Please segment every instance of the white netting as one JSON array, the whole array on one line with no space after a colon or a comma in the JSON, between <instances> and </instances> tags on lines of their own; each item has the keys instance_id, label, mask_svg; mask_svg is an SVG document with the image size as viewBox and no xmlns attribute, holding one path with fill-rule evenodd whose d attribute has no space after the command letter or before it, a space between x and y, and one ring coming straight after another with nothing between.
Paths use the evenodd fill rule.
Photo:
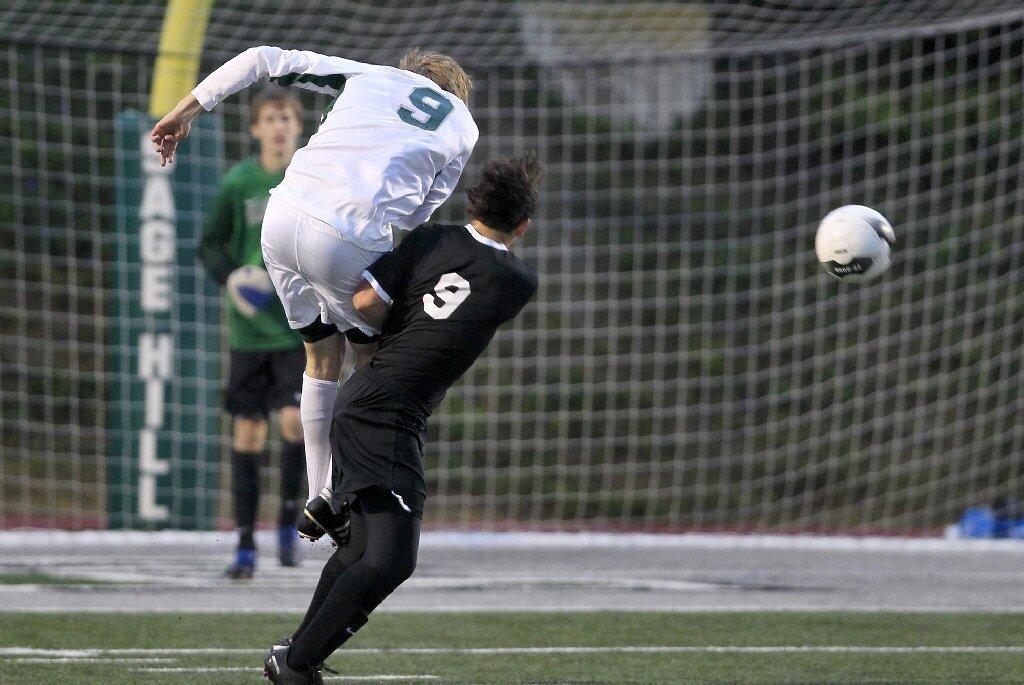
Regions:
<instances>
[{"instance_id":1,"label":"white netting","mask_svg":"<svg viewBox=\"0 0 1024 685\"><path fill-rule=\"evenodd\" d=\"M429 429L427 517L434 525L861 531L933 531L972 504L1020 493L1023 442L1020 344L1024 331L1021 283L1024 201L1020 144L1024 114L1024 12L1017 2L910 1L753 3L341 2L324 9L292 1L215 2L205 43L203 73L254 43L308 48L390 64L410 44L434 47L460 58L477 83L471 106L482 133L473 162L516 150L537 149L546 167L540 215L520 254L543 274L537 299L451 392ZM0 12L0 34L8 59L0 110L0 264L5 295L0 301L0 514L9 525L27 521L76 526L104 521L107 442L108 330L122 324L111 312L105 278L113 247L113 116L127 108L145 109L161 4L19 2ZM813 228L826 211L850 201L879 208L895 225L900 238L891 275L868 287L841 286L818 271L812 252ZM248 153L243 94L221 107L229 163ZM460 218L463 200L458 195L439 212L440 219ZM309 133L322 103L309 97Z\"/></svg>"}]
</instances>

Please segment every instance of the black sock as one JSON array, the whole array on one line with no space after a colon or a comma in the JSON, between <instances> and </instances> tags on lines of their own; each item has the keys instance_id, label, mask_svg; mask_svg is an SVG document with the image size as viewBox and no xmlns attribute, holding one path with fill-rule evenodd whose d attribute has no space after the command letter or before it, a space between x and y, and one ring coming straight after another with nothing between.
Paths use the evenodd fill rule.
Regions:
<instances>
[{"instance_id":1,"label":"black sock","mask_svg":"<svg viewBox=\"0 0 1024 685\"><path fill-rule=\"evenodd\" d=\"M381 576L366 560L362 560L337 577L320 609L290 646L287 660L289 667L304 672L311 672L368 621L368 615L397 587Z\"/></svg>"},{"instance_id":2,"label":"black sock","mask_svg":"<svg viewBox=\"0 0 1024 685\"><path fill-rule=\"evenodd\" d=\"M300 505L305 503L300 501L305 471L305 456L304 443L283 441L281 446L280 463L280 494L281 504L279 518L279 526L296 526Z\"/></svg>"},{"instance_id":3,"label":"black sock","mask_svg":"<svg viewBox=\"0 0 1024 685\"><path fill-rule=\"evenodd\" d=\"M235 519L239 534L239 549L255 549L254 535L259 499L259 467L261 460L261 453L255 452L242 452L233 450L231 454L232 472L232 485Z\"/></svg>"},{"instance_id":4,"label":"black sock","mask_svg":"<svg viewBox=\"0 0 1024 685\"><path fill-rule=\"evenodd\" d=\"M338 558L337 554L333 554L328 560L323 570L307 611L301 623L292 635L293 641L301 634L317 614L330 592L338 578L347 568Z\"/></svg>"}]
</instances>

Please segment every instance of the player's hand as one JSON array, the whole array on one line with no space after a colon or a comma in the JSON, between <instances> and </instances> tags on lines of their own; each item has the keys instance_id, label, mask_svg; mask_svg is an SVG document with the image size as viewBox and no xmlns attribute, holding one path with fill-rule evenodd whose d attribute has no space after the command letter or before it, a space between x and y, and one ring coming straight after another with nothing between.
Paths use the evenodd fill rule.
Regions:
<instances>
[{"instance_id":1,"label":"player's hand","mask_svg":"<svg viewBox=\"0 0 1024 685\"><path fill-rule=\"evenodd\" d=\"M202 108L193 96L189 95L176 105L174 109L157 122L150 134L150 139L161 158L161 167L172 162L178 144L188 136L192 121Z\"/></svg>"},{"instance_id":2,"label":"player's hand","mask_svg":"<svg viewBox=\"0 0 1024 685\"><path fill-rule=\"evenodd\" d=\"M161 166L164 166L172 161L178 143L188 136L191 121L183 121L172 112L159 121L151 131L150 138L154 144L156 151L161 156Z\"/></svg>"}]
</instances>

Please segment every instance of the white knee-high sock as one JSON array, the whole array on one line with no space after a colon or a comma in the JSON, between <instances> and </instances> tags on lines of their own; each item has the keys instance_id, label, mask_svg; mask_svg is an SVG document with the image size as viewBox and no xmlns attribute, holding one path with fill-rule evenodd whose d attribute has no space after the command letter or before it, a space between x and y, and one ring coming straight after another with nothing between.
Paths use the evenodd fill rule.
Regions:
<instances>
[{"instance_id":1,"label":"white knee-high sock","mask_svg":"<svg viewBox=\"0 0 1024 685\"><path fill-rule=\"evenodd\" d=\"M340 382L316 379L303 373L302 393L300 404L300 413L304 436L309 499L314 499L325 485L330 489L330 480L332 460L329 436L335 399L338 393Z\"/></svg>"},{"instance_id":2,"label":"white knee-high sock","mask_svg":"<svg viewBox=\"0 0 1024 685\"><path fill-rule=\"evenodd\" d=\"M330 467L325 470L325 481L321 487L325 489L329 492L333 491L333 471ZM352 368L348 372L346 376L346 382L354 373L356 369ZM330 425L328 422L328 441L329 439L329 433ZM340 387L343 383L336 384ZM335 394L337 394L336 390Z\"/></svg>"}]
</instances>

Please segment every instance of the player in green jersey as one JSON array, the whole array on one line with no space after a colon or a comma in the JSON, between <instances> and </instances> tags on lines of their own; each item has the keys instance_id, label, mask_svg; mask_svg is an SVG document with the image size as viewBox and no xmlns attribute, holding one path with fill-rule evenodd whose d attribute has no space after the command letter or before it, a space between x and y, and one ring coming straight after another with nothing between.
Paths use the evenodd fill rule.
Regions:
<instances>
[{"instance_id":1,"label":"player in green jersey","mask_svg":"<svg viewBox=\"0 0 1024 685\"><path fill-rule=\"evenodd\" d=\"M299 100L281 88L266 91L251 104L250 132L259 145L259 154L234 166L223 178L207 217L197 255L211 277L227 289L230 365L225 407L232 418L232 476L234 512L240 536L235 561L225 574L234 579L252 578L256 562L254 532L259 500L259 468L267 442L269 413L277 410L282 441L280 467L279 560L285 566L298 565L296 523L304 493L305 460L299 407L305 358L301 336L289 327L285 313L265 270L261 246L261 227L270 189L281 183L302 132L302 112Z\"/></svg>"}]
</instances>

